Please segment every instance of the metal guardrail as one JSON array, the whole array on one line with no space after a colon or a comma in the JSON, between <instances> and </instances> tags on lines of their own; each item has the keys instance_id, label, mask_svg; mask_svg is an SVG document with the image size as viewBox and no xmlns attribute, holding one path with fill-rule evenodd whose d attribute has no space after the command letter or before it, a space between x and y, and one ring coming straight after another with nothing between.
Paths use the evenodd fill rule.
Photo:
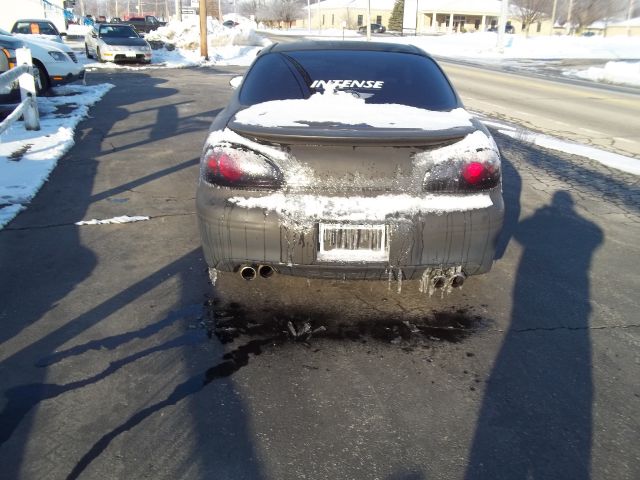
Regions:
<instances>
[{"instance_id":1,"label":"metal guardrail","mask_svg":"<svg viewBox=\"0 0 640 480\"><path fill-rule=\"evenodd\" d=\"M18 66L0 75L0 87L9 85L17 80L19 82L21 97L21 102L5 120L0 123L0 135L23 116L26 130L40 130L40 126L35 84L33 73L33 67L31 53L28 48L20 48L16 50L16 59Z\"/></svg>"}]
</instances>

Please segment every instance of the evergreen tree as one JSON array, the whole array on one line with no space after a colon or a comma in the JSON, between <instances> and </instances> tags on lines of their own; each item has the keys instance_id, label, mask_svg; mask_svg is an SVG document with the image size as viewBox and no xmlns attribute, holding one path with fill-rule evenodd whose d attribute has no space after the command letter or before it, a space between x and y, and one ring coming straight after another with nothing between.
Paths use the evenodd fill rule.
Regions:
<instances>
[{"instance_id":1,"label":"evergreen tree","mask_svg":"<svg viewBox=\"0 0 640 480\"><path fill-rule=\"evenodd\" d=\"M391 16L389 21L388 30L402 32L403 21L404 9L404 0L396 0L392 11Z\"/></svg>"}]
</instances>

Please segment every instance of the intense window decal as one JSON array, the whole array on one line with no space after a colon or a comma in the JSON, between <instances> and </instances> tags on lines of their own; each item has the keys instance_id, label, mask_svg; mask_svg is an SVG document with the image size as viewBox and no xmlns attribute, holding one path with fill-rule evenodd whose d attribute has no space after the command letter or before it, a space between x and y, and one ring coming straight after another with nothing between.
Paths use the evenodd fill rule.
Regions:
<instances>
[{"instance_id":1,"label":"intense window decal","mask_svg":"<svg viewBox=\"0 0 640 480\"><path fill-rule=\"evenodd\" d=\"M328 86L335 88L353 88L376 89L382 89L385 81L365 80L346 80L316 80L311 83L310 88L325 88Z\"/></svg>"}]
</instances>

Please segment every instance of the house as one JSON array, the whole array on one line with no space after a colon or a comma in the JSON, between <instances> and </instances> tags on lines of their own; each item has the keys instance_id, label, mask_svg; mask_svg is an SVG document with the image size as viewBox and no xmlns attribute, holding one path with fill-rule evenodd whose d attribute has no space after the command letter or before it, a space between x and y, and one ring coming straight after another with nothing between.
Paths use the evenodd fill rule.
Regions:
<instances>
[{"instance_id":1,"label":"house","mask_svg":"<svg viewBox=\"0 0 640 480\"><path fill-rule=\"evenodd\" d=\"M501 8L501 1L497 0L418 0L417 11L417 33L439 33L473 31L485 31L497 25ZM354 30L366 25L367 8L369 0L325 0L310 4L311 18L311 28L315 30L345 28ZM371 16L369 21L388 26L395 0L370 0ZM295 27L307 27L307 18L296 20Z\"/></svg>"},{"instance_id":2,"label":"house","mask_svg":"<svg viewBox=\"0 0 640 480\"><path fill-rule=\"evenodd\" d=\"M640 17L636 17L621 22L613 23L608 24L605 30L607 36L640 36Z\"/></svg>"},{"instance_id":3,"label":"house","mask_svg":"<svg viewBox=\"0 0 640 480\"><path fill-rule=\"evenodd\" d=\"M355 30L362 26L366 25L367 8L369 4L369 0L325 0L314 3L311 3L310 9L311 13L311 28L316 30L345 28ZM371 16L371 23L378 23L388 27L389 20L395 0L370 0ZM306 28L307 18L296 21L296 26ZM306 13L307 7L304 8Z\"/></svg>"}]
</instances>

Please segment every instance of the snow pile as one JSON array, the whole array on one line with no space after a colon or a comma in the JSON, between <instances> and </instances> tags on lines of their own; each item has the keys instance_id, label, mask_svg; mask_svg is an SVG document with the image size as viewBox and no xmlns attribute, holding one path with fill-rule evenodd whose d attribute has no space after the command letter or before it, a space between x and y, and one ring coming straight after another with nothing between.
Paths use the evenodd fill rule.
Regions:
<instances>
[{"instance_id":1,"label":"snow pile","mask_svg":"<svg viewBox=\"0 0 640 480\"><path fill-rule=\"evenodd\" d=\"M208 46L212 49L220 47L239 46L267 46L270 42L255 34L256 24L248 19L231 28L223 26L220 22L211 17L207 17ZM181 22L177 21L170 22L165 26L149 33L144 37L148 41L159 41L184 50L200 51L200 34L198 18L187 18Z\"/></svg>"},{"instance_id":2,"label":"snow pile","mask_svg":"<svg viewBox=\"0 0 640 480\"><path fill-rule=\"evenodd\" d=\"M41 131L26 131L23 122L16 122L0 136L0 228L4 227L20 211L28 204L47 179L57 162L74 144L73 136L76 125L88 115L89 107L101 99L113 86L109 83L90 86L74 85L53 88L55 96L47 97L38 97ZM57 107L73 108L70 113L56 115Z\"/></svg>"},{"instance_id":3,"label":"snow pile","mask_svg":"<svg viewBox=\"0 0 640 480\"><path fill-rule=\"evenodd\" d=\"M105 63L86 61L85 65L86 69L125 69L138 70L162 68L179 68L203 66L226 65L249 66L263 47L269 45L270 41L261 37L255 33L255 22L238 16L239 25L232 28L226 27L210 17L207 18L208 42L208 61L200 55L200 31L197 17L186 17L182 22L174 21L170 22L165 26L146 34L145 39L150 42L153 48L151 65L134 65L109 62ZM84 57L84 53L78 56Z\"/></svg>"},{"instance_id":4,"label":"snow pile","mask_svg":"<svg viewBox=\"0 0 640 480\"><path fill-rule=\"evenodd\" d=\"M69 24L66 31L68 36L79 36L83 37L90 32L92 27L87 25L71 24Z\"/></svg>"},{"instance_id":5,"label":"snow pile","mask_svg":"<svg viewBox=\"0 0 640 480\"><path fill-rule=\"evenodd\" d=\"M640 62L619 62L611 61L606 63L604 67L591 67L585 70L573 70L564 72L565 75L577 77L593 81L636 86L640 86Z\"/></svg>"},{"instance_id":6,"label":"snow pile","mask_svg":"<svg viewBox=\"0 0 640 480\"><path fill-rule=\"evenodd\" d=\"M441 130L459 127L471 127L471 115L461 108L448 112L430 111L410 106L394 104L367 104L363 98L349 92L336 90L327 84L324 92L311 95L308 99L282 100L271 101L254 105L237 113L234 120L238 123L248 125L258 125L264 127L302 127L317 123L327 123L343 125L365 125L376 128L408 128L424 130Z\"/></svg>"},{"instance_id":7,"label":"snow pile","mask_svg":"<svg viewBox=\"0 0 640 480\"><path fill-rule=\"evenodd\" d=\"M75 225L81 226L86 225L94 225L117 224L132 223L136 222L149 220L151 218L148 216L131 216L125 215L123 216L114 217L112 218L99 220L97 219L75 222Z\"/></svg>"}]
</instances>

